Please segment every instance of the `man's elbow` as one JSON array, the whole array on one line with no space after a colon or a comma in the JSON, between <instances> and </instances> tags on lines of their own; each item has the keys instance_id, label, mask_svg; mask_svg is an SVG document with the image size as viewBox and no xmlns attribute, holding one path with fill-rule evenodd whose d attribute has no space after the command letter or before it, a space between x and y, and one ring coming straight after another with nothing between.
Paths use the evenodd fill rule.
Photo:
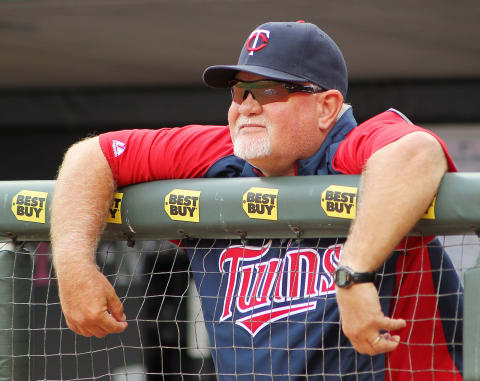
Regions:
<instances>
[{"instance_id":1,"label":"man's elbow","mask_svg":"<svg viewBox=\"0 0 480 381\"><path fill-rule=\"evenodd\" d=\"M384 147L371 157L373 158L379 152L378 159L391 161L401 165L404 169L413 173L420 173L425 176L429 175L442 178L448 168L446 155L439 141L433 136L426 132L419 131L413 132Z\"/></svg>"},{"instance_id":2,"label":"man's elbow","mask_svg":"<svg viewBox=\"0 0 480 381\"><path fill-rule=\"evenodd\" d=\"M412 165L418 166L428 173L442 177L447 172L448 168L447 159L443 148L439 141L432 135L426 132L416 132L405 136L405 145L411 154L412 160Z\"/></svg>"},{"instance_id":3,"label":"man's elbow","mask_svg":"<svg viewBox=\"0 0 480 381\"><path fill-rule=\"evenodd\" d=\"M81 141L71 146L67 151L64 157L63 162L59 170L58 181L66 174L75 176L79 176L79 178L86 179L90 177L101 176L105 176L108 178L112 176L110 168L106 159L100 147L98 137L92 137Z\"/></svg>"},{"instance_id":4,"label":"man's elbow","mask_svg":"<svg viewBox=\"0 0 480 381\"><path fill-rule=\"evenodd\" d=\"M97 157L101 150L98 141L98 137L90 137L75 143L68 148L64 156L63 161L84 160L90 156L88 155L94 155L94 157Z\"/></svg>"}]
</instances>

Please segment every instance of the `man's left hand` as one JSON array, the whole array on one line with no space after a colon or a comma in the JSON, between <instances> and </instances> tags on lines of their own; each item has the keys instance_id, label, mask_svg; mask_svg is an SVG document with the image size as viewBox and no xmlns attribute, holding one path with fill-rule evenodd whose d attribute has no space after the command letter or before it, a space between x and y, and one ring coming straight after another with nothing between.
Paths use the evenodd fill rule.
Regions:
<instances>
[{"instance_id":1,"label":"man's left hand","mask_svg":"<svg viewBox=\"0 0 480 381\"><path fill-rule=\"evenodd\" d=\"M359 353L373 355L393 351L399 345L400 337L396 335L390 335L390 331L397 330L406 326L406 321L402 319L394 319L385 317L381 309L377 290L373 283L362 283L355 284L348 288L337 288L337 300L339 308L343 332L349 339L354 347Z\"/></svg>"}]
</instances>

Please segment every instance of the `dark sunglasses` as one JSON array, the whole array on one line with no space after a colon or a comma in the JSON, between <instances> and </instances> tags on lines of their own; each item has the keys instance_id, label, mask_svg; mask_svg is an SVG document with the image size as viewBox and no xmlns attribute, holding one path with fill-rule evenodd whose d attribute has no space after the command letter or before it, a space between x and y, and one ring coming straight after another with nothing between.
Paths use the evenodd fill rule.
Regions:
<instances>
[{"instance_id":1,"label":"dark sunglasses","mask_svg":"<svg viewBox=\"0 0 480 381\"><path fill-rule=\"evenodd\" d=\"M323 92L325 90L318 86L313 84L308 85L304 85L288 82L281 82L269 80L260 80L248 82L233 80L228 83L231 90L233 102L240 104L248 97L248 93L252 94L253 98L262 105L274 102L286 101L291 93L302 92L311 94Z\"/></svg>"}]
</instances>

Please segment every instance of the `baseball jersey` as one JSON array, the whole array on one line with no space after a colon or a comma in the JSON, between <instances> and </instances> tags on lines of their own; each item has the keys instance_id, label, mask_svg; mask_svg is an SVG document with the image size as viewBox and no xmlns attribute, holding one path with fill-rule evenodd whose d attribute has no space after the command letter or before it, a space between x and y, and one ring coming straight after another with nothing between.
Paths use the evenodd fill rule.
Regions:
<instances>
[{"instance_id":1,"label":"baseball jersey","mask_svg":"<svg viewBox=\"0 0 480 381\"><path fill-rule=\"evenodd\" d=\"M307 378L317 380L460 380L462 369L462 287L451 261L439 242L431 237L406 237L377 272L375 281L384 315L407 320L407 327L395 332L401 336L402 342L396 350L386 355L369 356L357 353L341 330L332 274L339 262L345 239L261 240L183 240L182 245L189 256L193 275L200 297L213 358L219 378L223 380L302 380ZM187 127L155 130L130 130L106 133L100 136L100 144L118 186L163 179L238 177L262 177L261 171L234 155L228 127L192 125ZM436 137L444 149L450 171L457 170L443 142L431 132L414 125L399 112L391 109L357 125L350 108L339 119L315 155L295 163L295 175L360 174L369 157L379 149L412 132L424 131Z\"/></svg>"}]
</instances>

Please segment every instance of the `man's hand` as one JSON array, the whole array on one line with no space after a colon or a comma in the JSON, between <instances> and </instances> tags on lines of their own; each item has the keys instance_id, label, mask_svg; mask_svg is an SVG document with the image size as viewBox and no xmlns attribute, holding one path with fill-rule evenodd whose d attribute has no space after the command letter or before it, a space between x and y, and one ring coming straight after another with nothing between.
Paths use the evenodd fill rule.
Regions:
<instances>
[{"instance_id":1,"label":"man's hand","mask_svg":"<svg viewBox=\"0 0 480 381\"><path fill-rule=\"evenodd\" d=\"M400 340L400 336L391 336L388 331L397 330L406 326L405 320L401 319L392 319L384 316L381 309L378 296L378 292L373 283L362 283L353 285L349 288L337 288L337 300L340 312L343 332L349 339L356 350L361 353L373 355L392 351L397 348Z\"/></svg>"},{"instance_id":2,"label":"man's hand","mask_svg":"<svg viewBox=\"0 0 480 381\"><path fill-rule=\"evenodd\" d=\"M102 273L98 270L94 264L75 264L73 263L66 268L64 266L61 270L57 269L59 292L63 312L69 328L78 334L89 337L94 336L100 338L112 333L119 333L124 331L127 327L126 317L124 313L123 306L115 292L115 290Z\"/></svg>"}]
</instances>

